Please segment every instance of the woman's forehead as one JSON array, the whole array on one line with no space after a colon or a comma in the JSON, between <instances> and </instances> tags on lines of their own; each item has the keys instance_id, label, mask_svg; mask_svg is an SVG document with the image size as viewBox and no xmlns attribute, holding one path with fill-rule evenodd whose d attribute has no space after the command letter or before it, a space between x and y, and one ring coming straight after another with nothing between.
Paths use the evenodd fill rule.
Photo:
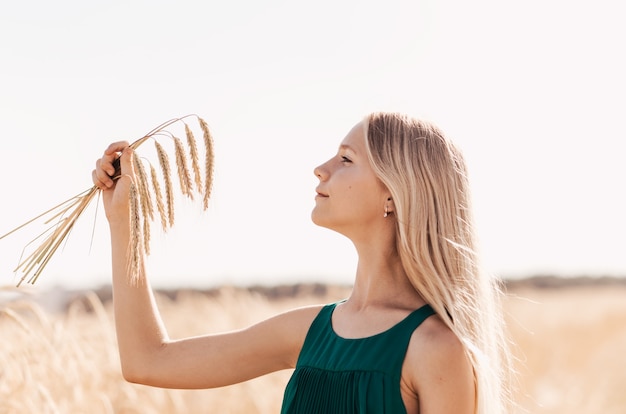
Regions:
<instances>
[{"instance_id":1,"label":"woman's forehead","mask_svg":"<svg viewBox=\"0 0 626 414\"><path fill-rule=\"evenodd\" d=\"M363 151L365 147L365 134L362 122L357 123L345 137L342 141L340 145L340 149L347 149L357 153Z\"/></svg>"}]
</instances>

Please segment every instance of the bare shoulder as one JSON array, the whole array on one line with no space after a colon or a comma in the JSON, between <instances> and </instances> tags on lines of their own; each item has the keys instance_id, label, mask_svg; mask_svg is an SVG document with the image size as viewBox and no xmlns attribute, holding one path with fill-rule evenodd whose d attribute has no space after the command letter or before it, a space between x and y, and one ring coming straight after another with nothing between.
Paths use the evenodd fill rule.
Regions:
<instances>
[{"instance_id":1,"label":"bare shoulder","mask_svg":"<svg viewBox=\"0 0 626 414\"><path fill-rule=\"evenodd\" d=\"M409 346L407 357L412 356L418 357L427 355L429 358L420 358L420 366L427 368L441 368L452 363L462 361L465 357L465 350L463 345L459 338L441 320L436 314L431 317L427 318L413 334Z\"/></svg>"},{"instance_id":2,"label":"bare shoulder","mask_svg":"<svg viewBox=\"0 0 626 414\"><path fill-rule=\"evenodd\" d=\"M421 413L438 412L473 413L475 395L473 370L464 345L452 330L446 326L438 316L434 315L425 320L412 335L407 352L403 369L403 376L405 381L418 398Z\"/></svg>"},{"instance_id":3,"label":"bare shoulder","mask_svg":"<svg viewBox=\"0 0 626 414\"><path fill-rule=\"evenodd\" d=\"M281 338L272 338L275 339L283 339L282 343L288 344L289 348L293 351L286 355L290 355L288 363L290 367L294 367L298 356L310 327L310 326L324 305L319 304L317 305L312 305L295 308L276 315L273 317L249 328L254 331L259 329L277 336ZM271 329L264 329L269 326Z\"/></svg>"},{"instance_id":4,"label":"bare shoulder","mask_svg":"<svg viewBox=\"0 0 626 414\"><path fill-rule=\"evenodd\" d=\"M290 331L293 333L303 332L306 334L311 324L320 311L325 305L321 304L314 305L311 305L294 308L283 312L271 317L268 321L284 326L286 330Z\"/></svg>"}]
</instances>

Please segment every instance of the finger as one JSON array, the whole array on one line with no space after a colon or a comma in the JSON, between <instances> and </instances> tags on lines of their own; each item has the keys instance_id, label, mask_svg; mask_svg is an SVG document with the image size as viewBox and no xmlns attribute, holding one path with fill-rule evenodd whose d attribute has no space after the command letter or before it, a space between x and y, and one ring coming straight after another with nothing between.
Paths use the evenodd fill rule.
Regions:
<instances>
[{"instance_id":1,"label":"finger","mask_svg":"<svg viewBox=\"0 0 626 414\"><path fill-rule=\"evenodd\" d=\"M92 176L92 180L96 186L102 189L109 188L113 187L114 183L111 178L111 174L103 166L111 163L105 162L101 159L96 160L96 167L94 171L93 169ZM109 171L113 167L109 165Z\"/></svg>"},{"instance_id":2,"label":"finger","mask_svg":"<svg viewBox=\"0 0 626 414\"><path fill-rule=\"evenodd\" d=\"M133 164L134 150L130 147L125 147L120 157L120 175L115 186L120 185L122 192L128 192L131 184L135 181L135 173ZM129 178L127 180L123 178Z\"/></svg>"},{"instance_id":3,"label":"finger","mask_svg":"<svg viewBox=\"0 0 626 414\"><path fill-rule=\"evenodd\" d=\"M103 183L98 177L97 172L98 171L94 169L92 172L92 178L93 184L97 187L102 190L108 187L107 184Z\"/></svg>"},{"instance_id":4,"label":"finger","mask_svg":"<svg viewBox=\"0 0 626 414\"><path fill-rule=\"evenodd\" d=\"M130 145L128 141L119 141L110 144L105 151L105 155L109 155L116 154L122 151L127 147Z\"/></svg>"},{"instance_id":5,"label":"finger","mask_svg":"<svg viewBox=\"0 0 626 414\"><path fill-rule=\"evenodd\" d=\"M101 168L106 171L109 176L113 176L115 174L116 170L114 163L119 157L122 151L130 145L127 141L119 141L111 144L106 149L102 158L102 163Z\"/></svg>"},{"instance_id":6,"label":"finger","mask_svg":"<svg viewBox=\"0 0 626 414\"><path fill-rule=\"evenodd\" d=\"M120 162L120 175L129 175L134 181L135 174L133 161L134 159L134 151L131 147L127 146L123 150L119 158Z\"/></svg>"}]
</instances>

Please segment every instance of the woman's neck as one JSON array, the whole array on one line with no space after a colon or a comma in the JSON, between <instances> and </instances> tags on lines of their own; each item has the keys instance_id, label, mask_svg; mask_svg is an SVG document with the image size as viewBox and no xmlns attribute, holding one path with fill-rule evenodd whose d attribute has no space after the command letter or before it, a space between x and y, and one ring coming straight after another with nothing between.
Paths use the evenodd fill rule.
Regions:
<instances>
[{"instance_id":1,"label":"woman's neck","mask_svg":"<svg viewBox=\"0 0 626 414\"><path fill-rule=\"evenodd\" d=\"M353 290L348 301L350 306L361 309L369 307L398 308L413 310L425 303L425 302L411 284L407 276L395 247L391 248L390 244L374 246L368 244L366 248L357 249L359 258Z\"/></svg>"}]
</instances>

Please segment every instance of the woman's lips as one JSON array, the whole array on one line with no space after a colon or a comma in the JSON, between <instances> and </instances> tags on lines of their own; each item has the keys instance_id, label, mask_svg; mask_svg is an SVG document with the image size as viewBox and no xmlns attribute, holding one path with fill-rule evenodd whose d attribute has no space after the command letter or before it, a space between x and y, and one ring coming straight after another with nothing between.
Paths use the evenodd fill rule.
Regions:
<instances>
[{"instance_id":1,"label":"woman's lips","mask_svg":"<svg viewBox=\"0 0 626 414\"><path fill-rule=\"evenodd\" d=\"M316 191L316 195L315 198L328 198L328 195L321 192L320 191Z\"/></svg>"}]
</instances>

